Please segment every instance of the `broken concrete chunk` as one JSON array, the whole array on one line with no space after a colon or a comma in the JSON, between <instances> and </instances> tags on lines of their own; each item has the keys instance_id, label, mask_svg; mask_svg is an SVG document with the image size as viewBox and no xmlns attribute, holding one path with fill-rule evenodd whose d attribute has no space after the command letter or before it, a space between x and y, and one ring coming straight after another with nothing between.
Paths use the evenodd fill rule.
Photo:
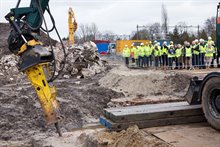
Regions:
<instances>
[{"instance_id":1,"label":"broken concrete chunk","mask_svg":"<svg viewBox=\"0 0 220 147\"><path fill-rule=\"evenodd\" d=\"M63 77L67 79L71 78L70 77L69 75L64 75Z\"/></svg>"},{"instance_id":2,"label":"broken concrete chunk","mask_svg":"<svg viewBox=\"0 0 220 147\"><path fill-rule=\"evenodd\" d=\"M74 45L72 46L68 46L67 53L68 55L66 59L66 64L63 71L64 73L63 72L64 75L75 76L78 78L77 76L80 76L80 78L84 77L90 77L100 73L106 71L107 69L106 65L103 63L107 61L102 61L99 57L96 44L92 42L87 42L82 45L77 45L79 46ZM61 55L62 50L59 49L60 45L57 45L55 53L57 61L57 68L60 69L61 69L62 64L62 59L60 55Z\"/></svg>"},{"instance_id":3,"label":"broken concrete chunk","mask_svg":"<svg viewBox=\"0 0 220 147\"><path fill-rule=\"evenodd\" d=\"M95 71L85 68L84 67L81 71L83 76L85 77L83 78L87 78L95 75L96 74Z\"/></svg>"},{"instance_id":4,"label":"broken concrete chunk","mask_svg":"<svg viewBox=\"0 0 220 147\"><path fill-rule=\"evenodd\" d=\"M80 81L76 81L75 84L80 84L81 82Z\"/></svg>"}]
</instances>

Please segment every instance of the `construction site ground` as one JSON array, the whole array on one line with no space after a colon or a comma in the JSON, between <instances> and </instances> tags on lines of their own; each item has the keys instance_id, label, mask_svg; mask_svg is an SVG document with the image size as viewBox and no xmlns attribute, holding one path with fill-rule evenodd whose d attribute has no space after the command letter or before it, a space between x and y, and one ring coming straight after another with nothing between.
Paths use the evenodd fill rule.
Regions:
<instances>
[{"instance_id":1,"label":"construction site ground","mask_svg":"<svg viewBox=\"0 0 220 147\"><path fill-rule=\"evenodd\" d=\"M99 125L98 120L99 116L103 114L103 109L107 107L116 107L157 103L161 103L179 101L184 101L184 96L188 88L190 79L195 75L202 78L208 73L212 71L220 71L216 68L208 70L166 70L168 71L149 69L129 69L124 66L121 58L117 59L102 57L107 60L111 69L90 78L82 79L77 78L59 79L54 82L58 90L58 94L57 99L59 100L65 120L61 123L61 129L63 133L63 137L58 137L53 126L46 126L42 113L42 111L35 92L26 79L25 75L20 75L20 80L12 80L10 75L4 76L0 76L0 113L1 117L0 122L0 146L10 146L8 147L26 146L79 147L105 146L110 147L126 147L130 146L135 147L167 147L171 146L214 147L218 147L220 143L220 133L210 127L208 123L201 123L181 125L159 127L140 129L136 126L132 126L126 130L118 132L110 131Z\"/></svg>"}]
</instances>

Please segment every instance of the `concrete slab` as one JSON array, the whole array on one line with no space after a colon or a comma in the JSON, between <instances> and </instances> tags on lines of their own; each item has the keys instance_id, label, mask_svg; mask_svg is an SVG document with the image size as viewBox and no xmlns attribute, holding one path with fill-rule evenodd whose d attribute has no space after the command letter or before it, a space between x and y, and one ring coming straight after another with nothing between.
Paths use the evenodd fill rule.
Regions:
<instances>
[{"instance_id":1,"label":"concrete slab","mask_svg":"<svg viewBox=\"0 0 220 147\"><path fill-rule=\"evenodd\" d=\"M104 112L104 116L108 119L116 123L124 123L138 121L154 120L158 119L175 118L179 117L196 116L203 115L203 113L201 105L189 105L188 103L184 102L178 102L174 103L154 104L135 106L125 107L119 108L115 108L105 109Z\"/></svg>"},{"instance_id":2,"label":"concrete slab","mask_svg":"<svg viewBox=\"0 0 220 147\"><path fill-rule=\"evenodd\" d=\"M153 134L159 138L165 141L170 144L174 145L176 147L219 147L220 145L220 132L217 131L211 128L208 123L194 123L196 124L178 125L173 126L155 127L151 128L143 129L144 131L149 132Z\"/></svg>"}]
</instances>

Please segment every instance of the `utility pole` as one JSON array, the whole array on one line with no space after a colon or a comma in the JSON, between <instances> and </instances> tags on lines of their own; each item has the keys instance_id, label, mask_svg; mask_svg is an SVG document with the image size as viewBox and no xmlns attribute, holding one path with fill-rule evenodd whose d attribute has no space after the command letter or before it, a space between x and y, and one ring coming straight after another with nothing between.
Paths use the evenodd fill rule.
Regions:
<instances>
[{"instance_id":1,"label":"utility pole","mask_svg":"<svg viewBox=\"0 0 220 147\"><path fill-rule=\"evenodd\" d=\"M198 39L199 37L200 33L199 29L200 31L200 26L198 24Z\"/></svg>"},{"instance_id":2,"label":"utility pole","mask_svg":"<svg viewBox=\"0 0 220 147\"><path fill-rule=\"evenodd\" d=\"M139 38L139 32L138 28L139 26L137 24L137 41Z\"/></svg>"}]
</instances>

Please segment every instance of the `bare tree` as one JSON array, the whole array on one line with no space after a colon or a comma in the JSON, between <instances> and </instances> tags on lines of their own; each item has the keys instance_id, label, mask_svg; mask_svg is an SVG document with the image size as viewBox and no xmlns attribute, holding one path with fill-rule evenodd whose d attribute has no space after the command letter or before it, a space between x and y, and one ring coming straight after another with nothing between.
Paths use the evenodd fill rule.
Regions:
<instances>
[{"instance_id":1,"label":"bare tree","mask_svg":"<svg viewBox=\"0 0 220 147\"><path fill-rule=\"evenodd\" d=\"M211 17L211 18L206 19L204 26L204 28L208 36L212 36L214 34L216 27L216 18L215 17Z\"/></svg>"},{"instance_id":2,"label":"bare tree","mask_svg":"<svg viewBox=\"0 0 220 147\"><path fill-rule=\"evenodd\" d=\"M149 37L153 40L156 39L160 39L161 37L161 27L160 23L156 22L157 23L154 23L150 25L149 26L149 30L148 31L150 35L151 33L151 37Z\"/></svg>"},{"instance_id":3,"label":"bare tree","mask_svg":"<svg viewBox=\"0 0 220 147\"><path fill-rule=\"evenodd\" d=\"M96 35L98 34L98 28L96 24L94 23L89 24L91 25L85 24L81 24L80 23L79 28L77 32L77 36L78 36L80 41L82 42L91 41L89 40L94 40Z\"/></svg>"},{"instance_id":4,"label":"bare tree","mask_svg":"<svg viewBox=\"0 0 220 147\"><path fill-rule=\"evenodd\" d=\"M102 35L103 38L101 39L106 40L113 41L115 36L113 32L109 30L108 30L102 33Z\"/></svg>"},{"instance_id":5,"label":"bare tree","mask_svg":"<svg viewBox=\"0 0 220 147\"><path fill-rule=\"evenodd\" d=\"M95 23L91 23L90 28L91 34L94 40L95 40L95 38L98 33L98 28L96 24Z\"/></svg>"},{"instance_id":6,"label":"bare tree","mask_svg":"<svg viewBox=\"0 0 220 147\"><path fill-rule=\"evenodd\" d=\"M138 35L139 36L138 39L142 39L143 40L148 39L152 40L157 39L161 39L161 27L160 23L156 22L155 23L146 25L147 26L142 26L143 29L139 30ZM137 39L137 32L134 33L130 36L132 36L131 38L132 40Z\"/></svg>"},{"instance_id":7,"label":"bare tree","mask_svg":"<svg viewBox=\"0 0 220 147\"><path fill-rule=\"evenodd\" d=\"M88 31L87 33L88 24L81 24L80 23L79 28L77 31L77 37L78 35L80 39L84 42L87 40L87 35Z\"/></svg>"},{"instance_id":8,"label":"bare tree","mask_svg":"<svg viewBox=\"0 0 220 147\"><path fill-rule=\"evenodd\" d=\"M168 15L167 10L164 4L163 3L161 8L162 16L162 29L165 34L168 34Z\"/></svg>"},{"instance_id":9,"label":"bare tree","mask_svg":"<svg viewBox=\"0 0 220 147\"><path fill-rule=\"evenodd\" d=\"M179 22L177 26L180 34L181 35L185 32L187 32L187 24L184 22Z\"/></svg>"}]
</instances>

